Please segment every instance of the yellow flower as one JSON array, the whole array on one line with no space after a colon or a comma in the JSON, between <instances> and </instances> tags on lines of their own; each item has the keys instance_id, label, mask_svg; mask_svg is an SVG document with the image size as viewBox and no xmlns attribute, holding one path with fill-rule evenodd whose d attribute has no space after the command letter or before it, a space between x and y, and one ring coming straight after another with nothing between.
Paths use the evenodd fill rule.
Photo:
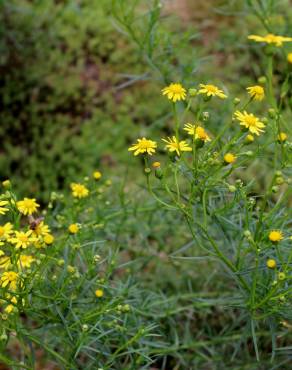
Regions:
<instances>
[{"instance_id":1,"label":"yellow flower","mask_svg":"<svg viewBox=\"0 0 292 370\"><path fill-rule=\"evenodd\" d=\"M48 234L50 233L50 229L48 225L47 225L42 221L38 223L32 230L35 237L43 237Z\"/></svg>"},{"instance_id":2,"label":"yellow flower","mask_svg":"<svg viewBox=\"0 0 292 370\"><path fill-rule=\"evenodd\" d=\"M159 168L161 166L160 162L156 161L157 162L153 162L152 167L155 168Z\"/></svg>"},{"instance_id":3,"label":"yellow flower","mask_svg":"<svg viewBox=\"0 0 292 370\"><path fill-rule=\"evenodd\" d=\"M16 204L19 211L21 213L25 215L30 215L37 211L37 209L39 206L39 205L36 201L36 199L32 198L33 199L27 198L26 197L22 200L17 202Z\"/></svg>"},{"instance_id":4,"label":"yellow flower","mask_svg":"<svg viewBox=\"0 0 292 370\"><path fill-rule=\"evenodd\" d=\"M144 137L140 139L137 139L137 143L133 144L128 150L129 151L134 151L134 155L137 156L138 154L142 154L146 153L150 155L152 155L157 147L157 143L155 141L149 140Z\"/></svg>"},{"instance_id":5,"label":"yellow flower","mask_svg":"<svg viewBox=\"0 0 292 370\"><path fill-rule=\"evenodd\" d=\"M43 239L45 243L45 244L50 245L54 242L54 236L50 234L46 234L48 235L45 235Z\"/></svg>"},{"instance_id":6,"label":"yellow flower","mask_svg":"<svg viewBox=\"0 0 292 370\"><path fill-rule=\"evenodd\" d=\"M184 87L179 83L171 83L171 84L163 89L162 90L162 94L167 96L168 99L173 101L174 102L182 100L185 100L186 96L186 91Z\"/></svg>"},{"instance_id":7,"label":"yellow flower","mask_svg":"<svg viewBox=\"0 0 292 370\"><path fill-rule=\"evenodd\" d=\"M210 137L209 137L204 128L195 124L188 123L184 125L184 130L187 131L188 134L192 136L195 136L195 139L199 139L205 142L206 141L211 141Z\"/></svg>"},{"instance_id":8,"label":"yellow flower","mask_svg":"<svg viewBox=\"0 0 292 370\"><path fill-rule=\"evenodd\" d=\"M253 86L247 87L248 94L255 100L262 101L265 95L265 92L263 87L258 85Z\"/></svg>"},{"instance_id":9,"label":"yellow flower","mask_svg":"<svg viewBox=\"0 0 292 370\"><path fill-rule=\"evenodd\" d=\"M288 53L287 57L287 61L292 64L292 53Z\"/></svg>"},{"instance_id":10,"label":"yellow flower","mask_svg":"<svg viewBox=\"0 0 292 370\"><path fill-rule=\"evenodd\" d=\"M83 185L79 183L71 183L70 188L71 186L72 194L73 196L77 198L83 198L88 196L89 192L89 190Z\"/></svg>"},{"instance_id":11,"label":"yellow flower","mask_svg":"<svg viewBox=\"0 0 292 370\"><path fill-rule=\"evenodd\" d=\"M234 154L230 153L226 153L224 156L224 159L225 163L230 164L234 163L235 162L237 158Z\"/></svg>"},{"instance_id":12,"label":"yellow flower","mask_svg":"<svg viewBox=\"0 0 292 370\"><path fill-rule=\"evenodd\" d=\"M269 240L275 243L279 242L279 241L283 240L283 235L281 231L277 230L272 230L269 234Z\"/></svg>"},{"instance_id":13,"label":"yellow flower","mask_svg":"<svg viewBox=\"0 0 292 370\"><path fill-rule=\"evenodd\" d=\"M18 267L23 268L30 268L32 263L36 260L35 259L33 256L27 255L21 255L17 263Z\"/></svg>"},{"instance_id":14,"label":"yellow flower","mask_svg":"<svg viewBox=\"0 0 292 370\"><path fill-rule=\"evenodd\" d=\"M79 231L79 228L77 224L76 223L74 224L69 225L68 229L70 233L75 234Z\"/></svg>"},{"instance_id":15,"label":"yellow flower","mask_svg":"<svg viewBox=\"0 0 292 370\"><path fill-rule=\"evenodd\" d=\"M7 201L0 201L0 215L4 215L5 213L9 211L9 209L5 207L9 202Z\"/></svg>"},{"instance_id":16,"label":"yellow flower","mask_svg":"<svg viewBox=\"0 0 292 370\"><path fill-rule=\"evenodd\" d=\"M280 132L277 138L279 142L285 142L287 139L287 134L283 132Z\"/></svg>"},{"instance_id":17,"label":"yellow flower","mask_svg":"<svg viewBox=\"0 0 292 370\"><path fill-rule=\"evenodd\" d=\"M9 222L2 226L0 224L0 240L8 240L13 232L13 225Z\"/></svg>"},{"instance_id":18,"label":"yellow flower","mask_svg":"<svg viewBox=\"0 0 292 370\"><path fill-rule=\"evenodd\" d=\"M4 289L7 285L11 290L15 290L18 278L18 274L16 272L12 271L8 271L3 273L0 279L1 283L1 285Z\"/></svg>"},{"instance_id":19,"label":"yellow flower","mask_svg":"<svg viewBox=\"0 0 292 370\"><path fill-rule=\"evenodd\" d=\"M174 135L172 138L168 137L167 139L161 139L168 144L164 147L167 149L171 152L176 152L180 157L181 152L188 151L192 151L192 148L188 145L186 141L178 141Z\"/></svg>"},{"instance_id":20,"label":"yellow flower","mask_svg":"<svg viewBox=\"0 0 292 370\"><path fill-rule=\"evenodd\" d=\"M256 42L260 42L268 44L273 44L278 47L281 47L283 44L283 42L288 42L292 41L292 39L291 37L287 37L271 34L267 34L266 36L250 35L249 34L248 39L252 40Z\"/></svg>"},{"instance_id":21,"label":"yellow flower","mask_svg":"<svg viewBox=\"0 0 292 370\"><path fill-rule=\"evenodd\" d=\"M235 116L238 121L240 121L240 125L244 126L245 127L253 134L255 134L259 136L261 132L265 131L261 129L265 127L265 126L259 119L251 113L236 111Z\"/></svg>"},{"instance_id":22,"label":"yellow flower","mask_svg":"<svg viewBox=\"0 0 292 370\"><path fill-rule=\"evenodd\" d=\"M26 232L19 231L15 231L15 237L11 238L10 241L11 243L15 244L15 248L18 249L22 248L25 249L33 243L37 242L37 238L33 237L32 234L32 230L30 230Z\"/></svg>"},{"instance_id":23,"label":"yellow flower","mask_svg":"<svg viewBox=\"0 0 292 370\"><path fill-rule=\"evenodd\" d=\"M98 298L102 297L104 294L103 290L99 289L98 288L95 292L95 296Z\"/></svg>"},{"instance_id":24,"label":"yellow flower","mask_svg":"<svg viewBox=\"0 0 292 370\"><path fill-rule=\"evenodd\" d=\"M95 180L99 180L102 176L102 173L99 171L95 171L93 174L93 176Z\"/></svg>"},{"instance_id":25,"label":"yellow flower","mask_svg":"<svg viewBox=\"0 0 292 370\"><path fill-rule=\"evenodd\" d=\"M273 259L268 259L266 263L267 267L271 269L274 269L276 266L276 261Z\"/></svg>"},{"instance_id":26,"label":"yellow flower","mask_svg":"<svg viewBox=\"0 0 292 370\"><path fill-rule=\"evenodd\" d=\"M199 85L200 89L198 92L198 94L204 94L209 97L216 96L217 96L222 99L224 99L228 97L223 93L224 92L217 87L217 86L209 84L205 85L206 84L201 84Z\"/></svg>"}]
</instances>

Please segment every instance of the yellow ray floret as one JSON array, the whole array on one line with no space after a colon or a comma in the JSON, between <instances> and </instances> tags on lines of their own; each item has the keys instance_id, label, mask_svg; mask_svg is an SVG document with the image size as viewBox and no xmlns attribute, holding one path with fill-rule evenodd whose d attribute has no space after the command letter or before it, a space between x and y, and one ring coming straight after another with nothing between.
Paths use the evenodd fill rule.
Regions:
<instances>
[{"instance_id":1,"label":"yellow ray floret","mask_svg":"<svg viewBox=\"0 0 292 370\"><path fill-rule=\"evenodd\" d=\"M167 139L161 139L168 144L164 147L169 151L172 152L176 152L180 157L181 152L185 152L192 151L192 148L188 145L186 141L178 141L176 137L174 135L172 138L168 137Z\"/></svg>"},{"instance_id":2,"label":"yellow ray floret","mask_svg":"<svg viewBox=\"0 0 292 370\"><path fill-rule=\"evenodd\" d=\"M0 201L0 215L3 215L10 210L8 209L10 208L4 207L9 204L8 203L10 202L6 201L2 200L4 201Z\"/></svg>"},{"instance_id":3,"label":"yellow ray floret","mask_svg":"<svg viewBox=\"0 0 292 370\"><path fill-rule=\"evenodd\" d=\"M243 126L246 128L253 134L260 135L260 133L264 132L263 128L265 127L264 123L261 122L258 117L255 116L251 113L247 113L246 111L240 112L241 111L236 111L234 115L235 115L236 119L241 123L239 124Z\"/></svg>"},{"instance_id":4,"label":"yellow ray floret","mask_svg":"<svg viewBox=\"0 0 292 370\"><path fill-rule=\"evenodd\" d=\"M282 46L284 42L291 42L292 40L292 38L278 35L271 34L267 34L266 36L253 35L249 35L248 38L249 39L256 42L259 42L268 44L272 44L278 47L280 47Z\"/></svg>"},{"instance_id":5,"label":"yellow ray floret","mask_svg":"<svg viewBox=\"0 0 292 370\"><path fill-rule=\"evenodd\" d=\"M150 155L154 154L157 147L157 143L154 141L147 139L144 137L140 139L137 139L137 142L131 146L128 150L129 151L134 151L134 155L136 156L140 154L145 154L145 153Z\"/></svg>"},{"instance_id":6,"label":"yellow ray floret","mask_svg":"<svg viewBox=\"0 0 292 370\"><path fill-rule=\"evenodd\" d=\"M223 90L219 89L217 86L210 84L201 84L199 85L200 89L198 92L198 94L203 94L209 97L216 96L217 96L222 99L224 99L228 97L224 94Z\"/></svg>"},{"instance_id":7,"label":"yellow ray floret","mask_svg":"<svg viewBox=\"0 0 292 370\"><path fill-rule=\"evenodd\" d=\"M167 96L168 99L173 101L174 102L182 100L185 100L186 96L186 89L179 83L171 83L170 85L162 89L162 94Z\"/></svg>"}]
</instances>

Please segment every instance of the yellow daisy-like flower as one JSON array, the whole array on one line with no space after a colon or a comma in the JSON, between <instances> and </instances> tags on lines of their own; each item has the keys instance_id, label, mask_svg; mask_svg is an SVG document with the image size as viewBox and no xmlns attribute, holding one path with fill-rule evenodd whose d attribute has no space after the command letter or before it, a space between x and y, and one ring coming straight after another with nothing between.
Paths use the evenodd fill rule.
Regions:
<instances>
[{"instance_id":1,"label":"yellow daisy-like flower","mask_svg":"<svg viewBox=\"0 0 292 370\"><path fill-rule=\"evenodd\" d=\"M247 87L248 94L255 100L259 101L263 100L265 96L265 92L263 87L258 85L253 86Z\"/></svg>"},{"instance_id":2,"label":"yellow daisy-like flower","mask_svg":"<svg viewBox=\"0 0 292 370\"><path fill-rule=\"evenodd\" d=\"M89 195L89 190L83 184L77 183L71 183L70 185L72 192L73 197L80 198L78 199L86 197Z\"/></svg>"},{"instance_id":3,"label":"yellow daisy-like flower","mask_svg":"<svg viewBox=\"0 0 292 370\"><path fill-rule=\"evenodd\" d=\"M167 96L168 99L173 101L174 102L182 100L185 100L186 96L186 89L179 83L171 83L170 85L162 89L162 94Z\"/></svg>"},{"instance_id":4,"label":"yellow daisy-like flower","mask_svg":"<svg viewBox=\"0 0 292 370\"><path fill-rule=\"evenodd\" d=\"M248 40L249 39L256 42L260 42L268 44L272 44L278 47L284 46L283 45L283 43L286 42L291 42L292 40L292 38L291 37L287 37L271 34L267 34L266 36L250 35L248 36Z\"/></svg>"},{"instance_id":5,"label":"yellow daisy-like flower","mask_svg":"<svg viewBox=\"0 0 292 370\"><path fill-rule=\"evenodd\" d=\"M15 306L11 304L10 304L8 305L7 305L5 309L4 308L5 313L9 314L15 310Z\"/></svg>"},{"instance_id":6,"label":"yellow daisy-like flower","mask_svg":"<svg viewBox=\"0 0 292 370\"><path fill-rule=\"evenodd\" d=\"M156 152L155 151L157 147L157 143L155 141L149 140L144 137L140 139L137 139L137 143L133 144L128 150L129 151L134 151L134 156L138 156L137 155L146 153L147 154L151 155Z\"/></svg>"},{"instance_id":7,"label":"yellow daisy-like flower","mask_svg":"<svg viewBox=\"0 0 292 370\"><path fill-rule=\"evenodd\" d=\"M79 227L76 223L74 224L69 225L68 229L70 233L75 234L79 231Z\"/></svg>"},{"instance_id":8,"label":"yellow daisy-like flower","mask_svg":"<svg viewBox=\"0 0 292 370\"><path fill-rule=\"evenodd\" d=\"M272 230L269 234L269 240L275 243L279 242L279 241L283 240L283 235L281 231L277 230Z\"/></svg>"},{"instance_id":9,"label":"yellow daisy-like flower","mask_svg":"<svg viewBox=\"0 0 292 370\"><path fill-rule=\"evenodd\" d=\"M9 222L2 226L0 224L0 240L8 240L13 232L13 225Z\"/></svg>"},{"instance_id":10,"label":"yellow daisy-like flower","mask_svg":"<svg viewBox=\"0 0 292 370\"><path fill-rule=\"evenodd\" d=\"M8 272L4 272L1 276L0 281L2 287L5 288L6 286L12 290L15 290L18 278L18 273L17 273L13 271L6 271Z\"/></svg>"},{"instance_id":11,"label":"yellow daisy-like flower","mask_svg":"<svg viewBox=\"0 0 292 370\"><path fill-rule=\"evenodd\" d=\"M6 201L0 201L0 215L3 215L9 211L10 210L6 207L5 206L10 202Z\"/></svg>"},{"instance_id":12,"label":"yellow daisy-like flower","mask_svg":"<svg viewBox=\"0 0 292 370\"><path fill-rule=\"evenodd\" d=\"M33 228L31 228L35 237L44 237L46 235L50 233L50 229L48 225L47 225L42 221L41 221Z\"/></svg>"},{"instance_id":13,"label":"yellow daisy-like flower","mask_svg":"<svg viewBox=\"0 0 292 370\"><path fill-rule=\"evenodd\" d=\"M224 156L224 159L225 163L230 164L234 163L235 162L237 158L234 154L230 153L226 153Z\"/></svg>"},{"instance_id":14,"label":"yellow daisy-like flower","mask_svg":"<svg viewBox=\"0 0 292 370\"><path fill-rule=\"evenodd\" d=\"M210 137L209 136L206 132L204 128L195 124L188 123L184 125L184 130L187 131L188 134L192 136L195 136L195 139L199 139L205 142L206 141L211 141Z\"/></svg>"},{"instance_id":15,"label":"yellow daisy-like flower","mask_svg":"<svg viewBox=\"0 0 292 370\"><path fill-rule=\"evenodd\" d=\"M95 180L99 180L102 176L102 173L100 171L97 171L93 172L93 177Z\"/></svg>"},{"instance_id":16,"label":"yellow daisy-like flower","mask_svg":"<svg viewBox=\"0 0 292 370\"><path fill-rule=\"evenodd\" d=\"M95 291L95 295L97 298L101 298L104 294L104 293L102 289L98 289Z\"/></svg>"},{"instance_id":17,"label":"yellow daisy-like flower","mask_svg":"<svg viewBox=\"0 0 292 370\"><path fill-rule=\"evenodd\" d=\"M228 97L224 94L223 90L220 90L217 86L210 84L201 84L199 85L200 89L198 92L198 94L204 94L208 97L217 96L222 99L224 99Z\"/></svg>"},{"instance_id":18,"label":"yellow daisy-like flower","mask_svg":"<svg viewBox=\"0 0 292 370\"><path fill-rule=\"evenodd\" d=\"M187 152L192 151L192 148L188 145L186 141L178 141L174 135L172 138L168 137L167 139L161 139L168 144L164 147L167 149L171 152L176 152L179 157L181 153L182 152Z\"/></svg>"},{"instance_id":19,"label":"yellow daisy-like flower","mask_svg":"<svg viewBox=\"0 0 292 370\"><path fill-rule=\"evenodd\" d=\"M21 255L17 263L18 267L21 268L30 268L32 263L36 260L35 259L33 256L29 255Z\"/></svg>"},{"instance_id":20,"label":"yellow daisy-like flower","mask_svg":"<svg viewBox=\"0 0 292 370\"><path fill-rule=\"evenodd\" d=\"M30 230L26 232L19 231L15 231L15 235L14 237L10 239L10 242L14 244L16 249L20 249L20 248L24 249L28 248L31 244L37 242L38 240L38 239L32 236L32 230Z\"/></svg>"},{"instance_id":21,"label":"yellow daisy-like flower","mask_svg":"<svg viewBox=\"0 0 292 370\"><path fill-rule=\"evenodd\" d=\"M25 215L30 215L37 211L37 209L40 205L36 202L36 199L32 198L26 198L26 197L22 200L17 202L16 204L19 211L21 213Z\"/></svg>"},{"instance_id":22,"label":"yellow daisy-like flower","mask_svg":"<svg viewBox=\"0 0 292 370\"><path fill-rule=\"evenodd\" d=\"M273 259L268 259L266 263L267 267L271 269L274 269L276 266L276 261Z\"/></svg>"},{"instance_id":23,"label":"yellow daisy-like flower","mask_svg":"<svg viewBox=\"0 0 292 370\"><path fill-rule=\"evenodd\" d=\"M277 137L278 141L281 142L285 142L287 139L287 134L284 132L280 132L278 136Z\"/></svg>"},{"instance_id":24,"label":"yellow daisy-like flower","mask_svg":"<svg viewBox=\"0 0 292 370\"><path fill-rule=\"evenodd\" d=\"M240 121L240 125L244 126L246 128L253 134L260 135L260 133L264 132L263 128L265 127L264 123L260 122L259 118L258 118L251 113L236 111L235 114L236 120Z\"/></svg>"},{"instance_id":25,"label":"yellow daisy-like flower","mask_svg":"<svg viewBox=\"0 0 292 370\"><path fill-rule=\"evenodd\" d=\"M287 57L287 61L292 64L292 53L288 53Z\"/></svg>"}]
</instances>

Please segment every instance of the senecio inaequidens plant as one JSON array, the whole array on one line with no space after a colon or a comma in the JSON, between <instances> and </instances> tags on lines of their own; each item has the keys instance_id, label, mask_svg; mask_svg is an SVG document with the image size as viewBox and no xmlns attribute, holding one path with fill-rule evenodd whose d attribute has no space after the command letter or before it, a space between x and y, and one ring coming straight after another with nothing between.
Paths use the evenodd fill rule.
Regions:
<instances>
[{"instance_id":1,"label":"senecio inaequidens plant","mask_svg":"<svg viewBox=\"0 0 292 370\"><path fill-rule=\"evenodd\" d=\"M200 84L198 88L191 87L187 90L181 83L173 83L162 89L162 94L168 98L172 107L174 125L172 134L162 140L169 155L163 164L155 158L151 165L151 158L160 153L157 141L142 137L128 149L136 155L144 156L145 172L149 191L160 205L170 210L181 212L188 226L195 244L221 263L228 272L234 284L234 297L238 299L236 306L247 311L249 315L249 326L257 358L260 356L257 341L258 330L264 325L268 324L274 337L275 326L288 325L287 320L291 319L291 287L292 239L289 227L289 197L291 193L291 181L286 177L291 163L291 144L285 131L287 125L282 114L282 109L287 97L287 81L289 77L289 55L285 56L288 62L286 79L280 87L274 86L273 61L275 55L285 42L292 41L292 38L269 34L264 37L252 35L248 39L266 45L267 71L266 75L259 78L259 85L247 87L246 101L233 98L233 109L229 121L224 122L216 129L210 123L208 108L214 99L222 99L222 104L229 98L228 94L213 84ZM268 165L273 173L269 182L260 194L253 191L253 183L244 184L240 177L251 163L263 155L267 155ZM265 117L261 118L251 112L266 100L270 106ZM276 345L273 337L273 353Z\"/></svg>"}]
</instances>

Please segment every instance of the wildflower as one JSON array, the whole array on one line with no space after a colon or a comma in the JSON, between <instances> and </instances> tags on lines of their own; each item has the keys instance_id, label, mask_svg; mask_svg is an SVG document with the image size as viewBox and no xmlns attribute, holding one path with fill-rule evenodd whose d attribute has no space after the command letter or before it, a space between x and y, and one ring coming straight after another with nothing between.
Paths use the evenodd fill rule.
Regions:
<instances>
[{"instance_id":1,"label":"wildflower","mask_svg":"<svg viewBox=\"0 0 292 370\"><path fill-rule=\"evenodd\" d=\"M277 137L278 141L281 142L285 142L287 139L287 134L283 132L280 132Z\"/></svg>"},{"instance_id":2,"label":"wildflower","mask_svg":"<svg viewBox=\"0 0 292 370\"><path fill-rule=\"evenodd\" d=\"M8 271L3 273L0 279L0 283L3 288L5 288L7 285L11 290L15 290L18 278L18 273L17 273L13 271Z\"/></svg>"},{"instance_id":3,"label":"wildflower","mask_svg":"<svg viewBox=\"0 0 292 370\"><path fill-rule=\"evenodd\" d=\"M228 97L223 93L224 92L217 87L217 86L209 84L205 85L206 84L200 84L200 89L198 92L198 94L204 94L208 97L217 96L222 99L224 99Z\"/></svg>"},{"instance_id":4,"label":"wildflower","mask_svg":"<svg viewBox=\"0 0 292 370\"><path fill-rule=\"evenodd\" d=\"M267 267L271 269L274 269L276 266L276 261L273 259L268 259L266 263Z\"/></svg>"},{"instance_id":5,"label":"wildflower","mask_svg":"<svg viewBox=\"0 0 292 370\"><path fill-rule=\"evenodd\" d=\"M178 141L176 137L174 135L172 138L162 139L167 145L164 147L167 149L171 152L176 152L179 157L181 153L181 152L188 151L192 151L192 148L188 145L186 141Z\"/></svg>"},{"instance_id":6,"label":"wildflower","mask_svg":"<svg viewBox=\"0 0 292 370\"><path fill-rule=\"evenodd\" d=\"M133 144L128 150L129 151L134 151L134 156L138 156L136 155L147 153L147 154L151 155L156 152L155 151L157 147L157 143L155 141L149 140L144 137L140 139L137 139L137 143Z\"/></svg>"},{"instance_id":7,"label":"wildflower","mask_svg":"<svg viewBox=\"0 0 292 370\"><path fill-rule=\"evenodd\" d=\"M188 123L184 126L184 130L187 131L188 134L193 136L196 138L194 139L199 139L205 142L206 141L211 141L210 137L209 137L204 128L195 124L192 124Z\"/></svg>"},{"instance_id":8,"label":"wildflower","mask_svg":"<svg viewBox=\"0 0 292 370\"><path fill-rule=\"evenodd\" d=\"M275 243L276 243L282 240L283 239L283 235L281 231L277 230L272 230L269 234L269 240Z\"/></svg>"},{"instance_id":9,"label":"wildflower","mask_svg":"<svg viewBox=\"0 0 292 370\"><path fill-rule=\"evenodd\" d=\"M168 99L173 101L174 102L182 100L185 100L186 96L186 89L179 83L171 83L171 84L163 89L162 90L162 94L167 96Z\"/></svg>"},{"instance_id":10,"label":"wildflower","mask_svg":"<svg viewBox=\"0 0 292 370\"><path fill-rule=\"evenodd\" d=\"M234 154L230 153L226 153L224 156L224 159L225 163L230 164L234 163L235 162L237 158Z\"/></svg>"},{"instance_id":11,"label":"wildflower","mask_svg":"<svg viewBox=\"0 0 292 370\"><path fill-rule=\"evenodd\" d=\"M13 232L13 225L9 222L2 226L0 224L0 240L8 240Z\"/></svg>"},{"instance_id":12,"label":"wildflower","mask_svg":"<svg viewBox=\"0 0 292 370\"><path fill-rule=\"evenodd\" d=\"M251 113L236 111L235 116L238 121L240 121L240 125L241 125L248 129L252 134L255 134L259 136L261 132L265 131L261 129L265 127L265 125L261 122L260 122L259 118L255 116Z\"/></svg>"},{"instance_id":13,"label":"wildflower","mask_svg":"<svg viewBox=\"0 0 292 370\"><path fill-rule=\"evenodd\" d=\"M18 267L23 268L30 268L32 263L36 260L35 259L33 256L29 255L21 255L17 263Z\"/></svg>"},{"instance_id":14,"label":"wildflower","mask_svg":"<svg viewBox=\"0 0 292 370\"><path fill-rule=\"evenodd\" d=\"M4 215L5 213L9 211L9 209L5 207L9 202L7 201L0 201L0 215Z\"/></svg>"},{"instance_id":15,"label":"wildflower","mask_svg":"<svg viewBox=\"0 0 292 370\"><path fill-rule=\"evenodd\" d=\"M288 53L287 57L287 61L292 64L292 53Z\"/></svg>"},{"instance_id":16,"label":"wildflower","mask_svg":"<svg viewBox=\"0 0 292 370\"><path fill-rule=\"evenodd\" d=\"M272 44L276 46L277 47L282 47L283 43L284 42L288 42L292 41L292 38L290 37L286 37L278 35L270 34L265 35L267 36L249 35L248 38L249 39L256 42L260 42L268 44Z\"/></svg>"},{"instance_id":17,"label":"wildflower","mask_svg":"<svg viewBox=\"0 0 292 370\"><path fill-rule=\"evenodd\" d=\"M43 240L45 244L50 245L54 242L54 236L52 234L48 234L44 236Z\"/></svg>"},{"instance_id":18,"label":"wildflower","mask_svg":"<svg viewBox=\"0 0 292 370\"><path fill-rule=\"evenodd\" d=\"M102 297L104 294L103 290L101 289L97 289L95 292L95 296L98 298Z\"/></svg>"},{"instance_id":19,"label":"wildflower","mask_svg":"<svg viewBox=\"0 0 292 370\"><path fill-rule=\"evenodd\" d=\"M22 200L17 202L16 204L19 211L21 213L25 215L30 215L37 211L37 209L39 206L39 205L34 198L26 198L26 197Z\"/></svg>"},{"instance_id":20,"label":"wildflower","mask_svg":"<svg viewBox=\"0 0 292 370\"><path fill-rule=\"evenodd\" d=\"M262 86L256 85L255 86L247 87L248 94L255 100L262 101L265 95L264 88Z\"/></svg>"},{"instance_id":21,"label":"wildflower","mask_svg":"<svg viewBox=\"0 0 292 370\"><path fill-rule=\"evenodd\" d=\"M2 186L6 189L10 189L11 187L11 183L9 179L2 181Z\"/></svg>"},{"instance_id":22,"label":"wildflower","mask_svg":"<svg viewBox=\"0 0 292 370\"><path fill-rule=\"evenodd\" d=\"M95 171L93 174L93 176L95 180L99 180L102 176L102 173L99 171Z\"/></svg>"},{"instance_id":23,"label":"wildflower","mask_svg":"<svg viewBox=\"0 0 292 370\"><path fill-rule=\"evenodd\" d=\"M30 230L26 232L20 231L15 231L15 236L10 239L10 242L14 244L16 249L21 249L19 248L25 249L30 245L35 242L37 242L37 238L33 237L32 234L32 230Z\"/></svg>"},{"instance_id":24,"label":"wildflower","mask_svg":"<svg viewBox=\"0 0 292 370\"><path fill-rule=\"evenodd\" d=\"M82 198L87 197L89 193L89 190L83 185L79 183L71 183L70 185L72 192L73 197L80 198L78 199Z\"/></svg>"},{"instance_id":25,"label":"wildflower","mask_svg":"<svg viewBox=\"0 0 292 370\"><path fill-rule=\"evenodd\" d=\"M33 231L33 235L36 237L43 237L48 234L50 233L50 229L48 225L47 225L42 221L41 221L34 227L31 226L31 230Z\"/></svg>"},{"instance_id":26,"label":"wildflower","mask_svg":"<svg viewBox=\"0 0 292 370\"><path fill-rule=\"evenodd\" d=\"M74 224L69 225L68 229L71 234L76 234L79 230L79 228L77 224L76 223Z\"/></svg>"}]
</instances>

